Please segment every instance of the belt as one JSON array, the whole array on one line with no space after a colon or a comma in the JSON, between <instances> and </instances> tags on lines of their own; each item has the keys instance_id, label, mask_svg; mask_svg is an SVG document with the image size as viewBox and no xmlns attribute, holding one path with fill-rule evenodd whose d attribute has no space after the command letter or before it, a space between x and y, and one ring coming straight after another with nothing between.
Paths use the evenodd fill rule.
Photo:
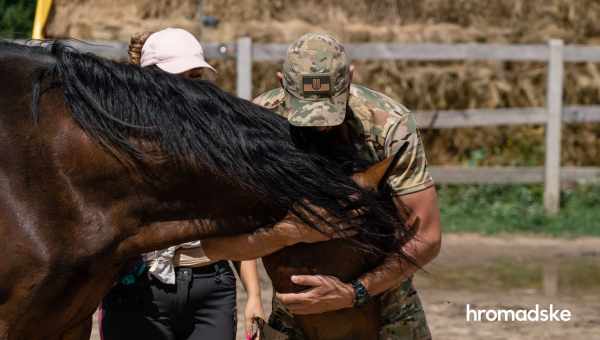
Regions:
<instances>
[{"instance_id":1,"label":"belt","mask_svg":"<svg viewBox=\"0 0 600 340\"><path fill-rule=\"evenodd\" d=\"M184 312L189 300L189 293L194 279L193 274L215 274L214 279L217 284L221 283L223 273L231 270L227 261L220 261L213 264L201 267L175 267L177 292L178 292L176 297L178 313L184 313Z\"/></svg>"},{"instance_id":2,"label":"belt","mask_svg":"<svg viewBox=\"0 0 600 340\"><path fill-rule=\"evenodd\" d=\"M228 271L232 271L227 261L220 261L209 265L196 267L175 267L176 276L180 273L186 271L195 274L201 274L220 273Z\"/></svg>"}]
</instances>

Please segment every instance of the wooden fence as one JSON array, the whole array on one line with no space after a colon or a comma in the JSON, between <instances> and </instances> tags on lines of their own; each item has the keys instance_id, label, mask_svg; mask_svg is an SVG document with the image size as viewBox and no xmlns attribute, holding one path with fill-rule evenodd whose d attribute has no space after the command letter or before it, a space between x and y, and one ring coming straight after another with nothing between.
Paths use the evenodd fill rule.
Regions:
<instances>
[{"instance_id":1,"label":"wooden fence","mask_svg":"<svg viewBox=\"0 0 600 340\"><path fill-rule=\"evenodd\" d=\"M559 212L560 185L561 181L600 180L600 168L588 167L560 167L561 141L561 127L563 122L576 123L600 122L600 106L563 106L564 62L600 62L600 47L569 45L565 46L561 40L551 40L545 45L458 44L411 44L379 43L347 44L346 48L351 58L357 60L463 61L480 60L503 61L535 61L547 63L546 107L528 108L479 109L414 112L420 127L437 129L499 125L545 124L545 167L480 167L472 168L443 166L430 168L437 183L544 183L544 206L549 215ZM285 57L287 44L253 44L250 38L239 38L236 43L221 44L209 43L204 45L206 58L211 59L235 58L237 70L236 88L238 96L248 99L252 97L252 64L256 61L281 62ZM126 44L113 42L101 43L71 42L76 48L92 52L108 58L120 60L126 59Z\"/></svg>"}]
</instances>

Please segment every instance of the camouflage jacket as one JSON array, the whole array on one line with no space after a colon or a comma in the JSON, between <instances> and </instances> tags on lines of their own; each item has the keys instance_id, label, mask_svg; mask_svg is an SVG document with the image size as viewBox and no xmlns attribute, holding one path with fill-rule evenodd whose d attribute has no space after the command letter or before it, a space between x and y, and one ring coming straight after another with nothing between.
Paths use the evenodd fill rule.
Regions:
<instances>
[{"instance_id":1,"label":"camouflage jacket","mask_svg":"<svg viewBox=\"0 0 600 340\"><path fill-rule=\"evenodd\" d=\"M374 163L395 154L404 143L408 143L408 147L405 151L389 179L388 183L395 195L405 195L423 190L433 185L433 181L427 169L427 162L423 146L414 117L409 110L385 95L360 85L351 84L349 104L356 119L349 120L350 126L357 132L361 140L369 147L360 149L364 150L362 157ZM283 88L277 88L263 94L254 99L255 103L272 110L287 118L285 96Z\"/></svg>"}]
</instances>

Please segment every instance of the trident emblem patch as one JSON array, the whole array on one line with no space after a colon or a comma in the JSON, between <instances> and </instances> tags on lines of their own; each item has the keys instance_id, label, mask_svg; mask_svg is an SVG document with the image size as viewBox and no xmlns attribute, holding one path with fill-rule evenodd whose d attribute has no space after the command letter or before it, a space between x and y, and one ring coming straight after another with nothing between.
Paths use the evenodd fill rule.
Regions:
<instances>
[{"instance_id":1,"label":"trident emblem patch","mask_svg":"<svg viewBox=\"0 0 600 340\"><path fill-rule=\"evenodd\" d=\"M302 78L303 87L302 87L304 95L310 95L329 96L331 92L331 77L328 75L303 75Z\"/></svg>"}]
</instances>

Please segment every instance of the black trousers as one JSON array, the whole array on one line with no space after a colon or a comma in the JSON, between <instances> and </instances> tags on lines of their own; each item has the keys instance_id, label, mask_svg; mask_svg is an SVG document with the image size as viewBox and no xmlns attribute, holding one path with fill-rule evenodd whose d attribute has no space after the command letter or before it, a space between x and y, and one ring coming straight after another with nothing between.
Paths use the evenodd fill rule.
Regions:
<instances>
[{"instance_id":1,"label":"black trousers","mask_svg":"<svg viewBox=\"0 0 600 340\"><path fill-rule=\"evenodd\" d=\"M194 340L198 339L219 340L234 340L236 331L236 279L227 262L220 262L213 265L197 268L176 268L176 285L168 285L146 275L133 285L127 286L118 283L103 300L101 329L104 340L127 340L136 339L159 340Z\"/></svg>"}]
</instances>

